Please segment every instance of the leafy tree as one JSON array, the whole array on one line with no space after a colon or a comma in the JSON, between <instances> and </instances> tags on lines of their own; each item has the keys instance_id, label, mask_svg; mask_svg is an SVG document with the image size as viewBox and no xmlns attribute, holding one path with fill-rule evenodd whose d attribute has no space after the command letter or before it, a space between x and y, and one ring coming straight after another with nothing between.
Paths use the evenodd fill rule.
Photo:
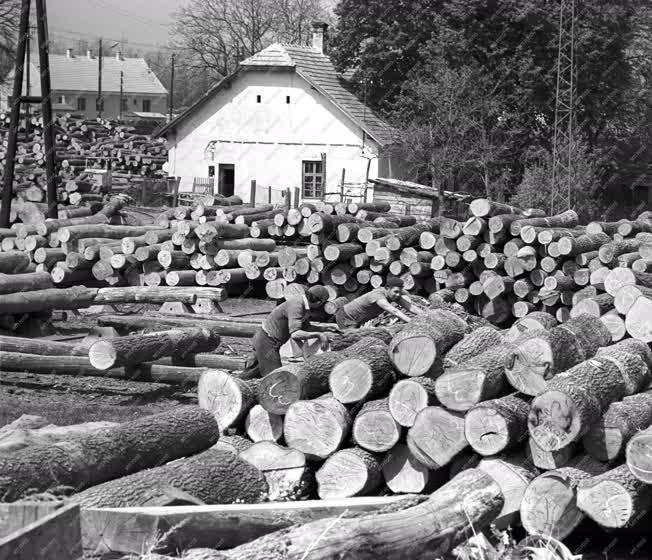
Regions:
<instances>
[{"instance_id":1,"label":"leafy tree","mask_svg":"<svg viewBox=\"0 0 652 560\"><path fill-rule=\"evenodd\" d=\"M573 142L571 150L571 207L575 209L583 221L597 219L604 207L600 197L599 165L594 155L589 151L586 143L576 138ZM549 151L542 150L535 156L530 158L530 163L526 166L522 179L511 200L512 204L525 208L538 208L546 210L550 208L551 201L552 155Z\"/></svg>"},{"instance_id":2,"label":"leafy tree","mask_svg":"<svg viewBox=\"0 0 652 560\"><path fill-rule=\"evenodd\" d=\"M496 195L500 198L505 170L509 137L512 132L502 104L495 94L495 87L484 79L481 68L470 66L452 69L442 57L433 54L411 71L396 100L392 113L398 135L399 153L410 168L412 176L438 187L442 186L450 190L457 190L460 186L466 191L482 192L488 196ZM432 45L424 47L432 51Z\"/></svg>"},{"instance_id":3,"label":"leafy tree","mask_svg":"<svg viewBox=\"0 0 652 560\"><path fill-rule=\"evenodd\" d=\"M20 12L20 4L19 0L0 0L0 84L3 83L15 62L15 52L17 36L18 23Z\"/></svg>"}]
</instances>

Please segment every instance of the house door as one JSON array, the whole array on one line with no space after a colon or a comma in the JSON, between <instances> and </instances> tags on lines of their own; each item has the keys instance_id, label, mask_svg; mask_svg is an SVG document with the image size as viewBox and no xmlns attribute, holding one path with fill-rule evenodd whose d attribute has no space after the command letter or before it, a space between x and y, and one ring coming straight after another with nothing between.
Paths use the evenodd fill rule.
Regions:
<instances>
[{"instance_id":1,"label":"house door","mask_svg":"<svg viewBox=\"0 0 652 560\"><path fill-rule=\"evenodd\" d=\"M234 164L219 164L218 187L218 194L225 196L232 196L234 193L235 173Z\"/></svg>"}]
</instances>

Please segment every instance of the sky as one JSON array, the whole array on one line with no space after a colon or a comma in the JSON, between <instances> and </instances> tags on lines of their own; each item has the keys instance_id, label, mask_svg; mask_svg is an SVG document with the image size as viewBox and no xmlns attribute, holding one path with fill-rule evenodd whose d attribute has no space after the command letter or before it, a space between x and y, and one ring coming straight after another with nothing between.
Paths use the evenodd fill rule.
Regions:
<instances>
[{"instance_id":1,"label":"sky","mask_svg":"<svg viewBox=\"0 0 652 560\"><path fill-rule=\"evenodd\" d=\"M169 25L173 19L172 14L184 4L186 0L47 0L48 25L52 36L57 41L69 39L72 47L80 40L96 41L102 36L104 40L127 41L135 48L146 50L150 46L163 45L168 42Z\"/></svg>"},{"instance_id":2,"label":"sky","mask_svg":"<svg viewBox=\"0 0 652 560\"><path fill-rule=\"evenodd\" d=\"M70 43L70 47L75 48L80 39L96 43L101 36L104 40L127 41L133 49L145 51L159 45L168 44L170 24L173 20L173 14L188 0L47 0L48 23L51 35L58 43L62 41ZM325 0L325 4L332 8L337 0Z\"/></svg>"}]
</instances>

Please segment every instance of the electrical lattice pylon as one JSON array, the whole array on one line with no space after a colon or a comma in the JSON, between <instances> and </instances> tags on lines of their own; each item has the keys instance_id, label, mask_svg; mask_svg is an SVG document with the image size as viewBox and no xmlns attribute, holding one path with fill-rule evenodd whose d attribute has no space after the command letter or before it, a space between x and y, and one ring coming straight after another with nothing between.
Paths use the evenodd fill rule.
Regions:
<instances>
[{"instance_id":1,"label":"electrical lattice pylon","mask_svg":"<svg viewBox=\"0 0 652 560\"><path fill-rule=\"evenodd\" d=\"M573 172L574 112L576 97L575 58L575 25L576 21L575 6L575 0L560 0L559 23L559 32L555 110L552 178L551 189L550 212L554 214L573 208Z\"/></svg>"}]
</instances>

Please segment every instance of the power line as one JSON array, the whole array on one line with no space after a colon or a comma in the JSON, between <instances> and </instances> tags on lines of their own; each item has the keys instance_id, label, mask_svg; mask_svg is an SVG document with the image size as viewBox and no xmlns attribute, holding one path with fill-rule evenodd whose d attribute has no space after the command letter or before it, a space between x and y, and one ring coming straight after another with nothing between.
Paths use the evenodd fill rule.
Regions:
<instances>
[{"instance_id":1,"label":"power line","mask_svg":"<svg viewBox=\"0 0 652 560\"><path fill-rule=\"evenodd\" d=\"M105 0L90 0L101 7L129 18L138 20L142 23L159 25L163 27L168 27L171 25L169 23L165 24L158 21L152 20L135 13L116 6L111 4Z\"/></svg>"},{"instance_id":2,"label":"power line","mask_svg":"<svg viewBox=\"0 0 652 560\"><path fill-rule=\"evenodd\" d=\"M170 47L165 45L135 42L127 40L122 40L103 36L106 40L134 46L147 47L158 49L164 49L174 51L191 51L194 50L187 47ZM65 35L71 35L95 40L97 38L97 34L86 33L68 30L52 27L50 27L50 34L65 37Z\"/></svg>"}]
</instances>

